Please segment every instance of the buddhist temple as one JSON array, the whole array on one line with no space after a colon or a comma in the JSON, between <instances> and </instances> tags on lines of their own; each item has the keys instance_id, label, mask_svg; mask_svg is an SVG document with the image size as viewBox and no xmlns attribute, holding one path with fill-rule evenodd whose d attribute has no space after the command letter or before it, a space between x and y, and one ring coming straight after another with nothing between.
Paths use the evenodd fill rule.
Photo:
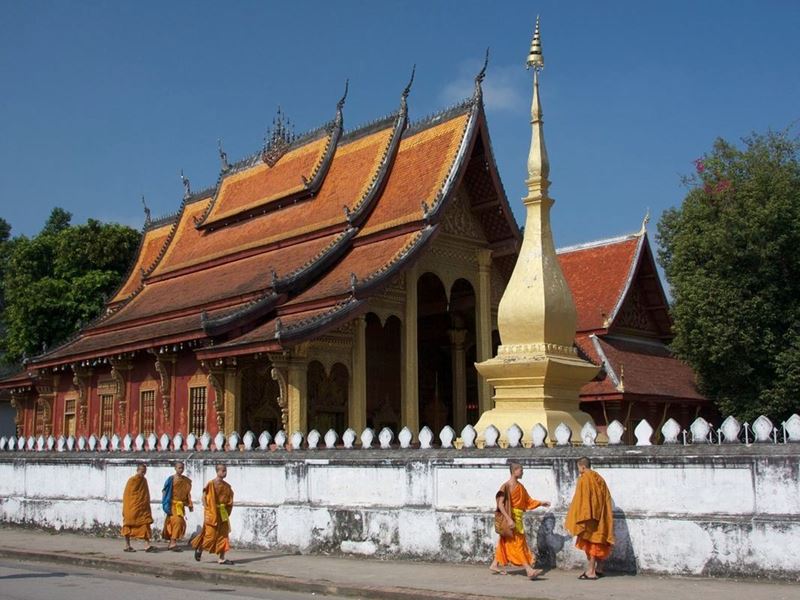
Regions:
<instances>
[{"instance_id":1,"label":"buddhist temple","mask_svg":"<svg viewBox=\"0 0 800 600\"><path fill-rule=\"evenodd\" d=\"M384 118L353 129L345 128L345 96L330 99L331 120L306 134L294 135L280 114L259 152L233 163L220 147L220 171L215 186L197 193L184 178L184 197L176 214L151 221L148 214L139 251L129 273L101 316L70 340L28 361L23 372L0 381L0 390L10 396L20 434L64 436L238 432L381 429L464 427L492 407L492 389L478 376L474 365L495 356L498 346L497 308L515 265L522 238L495 165L483 103L483 66L470 99L416 122L407 116L411 83L398 91L398 109ZM709 405L696 390L692 371L669 354L671 320L645 229L635 235L559 250L558 259L577 306L577 355L601 368L598 376L581 390L581 407L601 427L614 418L626 424L646 416L654 425L671 415L684 424Z\"/></svg>"}]
</instances>

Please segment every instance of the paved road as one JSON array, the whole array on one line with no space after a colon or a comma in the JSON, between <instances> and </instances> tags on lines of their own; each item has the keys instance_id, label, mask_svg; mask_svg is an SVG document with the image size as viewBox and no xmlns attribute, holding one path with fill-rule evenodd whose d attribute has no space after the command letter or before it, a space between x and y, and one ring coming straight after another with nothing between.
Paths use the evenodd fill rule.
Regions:
<instances>
[{"instance_id":1,"label":"paved road","mask_svg":"<svg viewBox=\"0 0 800 600\"><path fill-rule=\"evenodd\" d=\"M215 585L204 582L170 581L155 577L133 576L105 571L42 563L25 563L20 561L2 560L0 564L0 599L5 600L106 600L110 598L149 598L161 600L215 600L225 597L241 600L306 600L322 598L326 600L345 600L339 597L258 589L232 585Z\"/></svg>"}]
</instances>

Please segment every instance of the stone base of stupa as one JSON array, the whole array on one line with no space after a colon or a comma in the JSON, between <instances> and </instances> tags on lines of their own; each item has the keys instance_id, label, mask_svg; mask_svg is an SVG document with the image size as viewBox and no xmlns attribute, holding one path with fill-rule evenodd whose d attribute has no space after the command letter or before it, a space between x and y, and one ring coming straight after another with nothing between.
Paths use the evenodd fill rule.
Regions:
<instances>
[{"instance_id":1,"label":"stone base of stupa","mask_svg":"<svg viewBox=\"0 0 800 600\"><path fill-rule=\"evenodd\" d=\"M485 429L492 424L500 431L500 443L506 443L506 432L514 423L523 430L523 442L531 442L531 430L538 423L548 430L548 443L555 444L555 429L562 422L569 426L572 432L572 443L581 443L580 432L585 423L592 421L591 416L579 410L579 389L598 373L599 367L581 359L576 355L543 353L525 354L515 354L501 351L495 358L476 364L477 370L495 390L494 401L496 407L483 413L475 427L478 433L478 442L482 445Z\"/></svg>"}]
</instances>

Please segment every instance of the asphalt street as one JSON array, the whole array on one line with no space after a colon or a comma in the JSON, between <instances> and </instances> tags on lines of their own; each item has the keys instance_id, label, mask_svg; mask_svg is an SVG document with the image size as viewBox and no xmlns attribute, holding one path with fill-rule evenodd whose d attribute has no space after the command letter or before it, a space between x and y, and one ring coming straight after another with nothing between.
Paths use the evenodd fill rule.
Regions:
<instances>
[{"instance_id":1,"label":"asphalt street","mask_svg":"<svg viewBox=\"0 0 800 600\"><path fill-rule=\"evenodd\" d=\"M194 600L219 600L226 597L242 600L306 600L321 598L328 600L345 600L339 597L314 594L276 591L233 585L216 585L205 582L177 581L157 577L137 576L98 570L40 563L28 563L3 559L0 563L0 600L108 600L112 598L151 598L155 600L187 600L187 596Z\"/></svg>"}]
</instances>

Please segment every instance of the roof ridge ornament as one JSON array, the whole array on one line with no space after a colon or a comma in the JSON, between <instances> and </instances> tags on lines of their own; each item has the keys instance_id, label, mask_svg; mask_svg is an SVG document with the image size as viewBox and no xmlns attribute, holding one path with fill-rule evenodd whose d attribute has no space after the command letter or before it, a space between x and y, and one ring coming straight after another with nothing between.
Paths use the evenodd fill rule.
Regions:
<instances>
[{"instance_id":1,"label":"roof ridge ornament","mask_svg":"<svg viewBox=\"0 0 800 600\"><path fill-rule=\"evenodd\" d=\"M337 111L341 111L345 104L349 89L349 78L347 78L345 82L345 89L343 95L337 103Z\"/></svg>"},{"instance_id":2,"label":"roof ridge ornament","mask_svg":"<svg viewBox=\"0 0 800 600\"><path fill-rule=\"evenodd\" d=\"M221 165L221 169L223 173L230 170L230 166L227 153L224 151L221 139L218 138L218 149Z\"/></svg>"},{"instance_id":3,"label":"roof ridge ornament","mask_svg":"<svg viewBox=\"0 0 800 600\"><path fill-rule=\"evenodd\" d=\"M405 101L410 93L415 77L416 63L412 67L412 71L410 79L407 85L404 89L402 93L402 99Z\"/></svg>"},{"instance_id":4,"label":"roof ridge ornament","mask_svg":"<svg viewBox=\"0 0 800 600\"><path fill-rule=\"evenodd\" d=\"M649 224L650 218L650 211L649 207L648 207L645 215L642 222L640 230L638 234L640 236L646 234L647 230L647 225Z\"/></svg>"},{"instance_id":5,"label":"roof ridge ornament","mask_svg":"<svg viewBox=\"0 0 800 600\"><path fill-rule=\"evenodd\" d=\"M475 85L475 97L482 97L482 89L481 85L485 78L486 72L488 66L490 49L491 48L487 47L485 53L485 57L483 65L481 69L474 79Z\"/></svg>"},{"instance_id":6,"label":"roof ridge ornament","mask_svg":"<svg viewBox=\"0 0 800 600\"><path fill-rule=\"evenodd\" d=\"M144 226L146 227L150 226L151 222L151 212L149 208L146 203L144 194L142 194L141 199L145 215L145 221Z\"/></svg>"},{"instance_id":7,"label":"roof ridge ornament","mask_svg":"<svg viewBox=\"0 0 800 600\"><path fill-rule=\"evenodd\" d=\"M191 196L191 191L190 182L189 178L184 175L183 168L180 172L180 177L184 188L184 192L183 199L188 200Z\"/></svg>"},{"instance_id":8,"label":"roof ridge ornament","mask_svg":"<svg viewBox=\"0 0 800 600\"><path fill-rule=\"evenodd\" d=\"M264 140L264 146L262 152L262 160L272 168L288 150L291 144L296 138L293 125L282 110L279 104L276 115L272 121L272 126L267 128Z\"/></svg>"}]
</instances>

